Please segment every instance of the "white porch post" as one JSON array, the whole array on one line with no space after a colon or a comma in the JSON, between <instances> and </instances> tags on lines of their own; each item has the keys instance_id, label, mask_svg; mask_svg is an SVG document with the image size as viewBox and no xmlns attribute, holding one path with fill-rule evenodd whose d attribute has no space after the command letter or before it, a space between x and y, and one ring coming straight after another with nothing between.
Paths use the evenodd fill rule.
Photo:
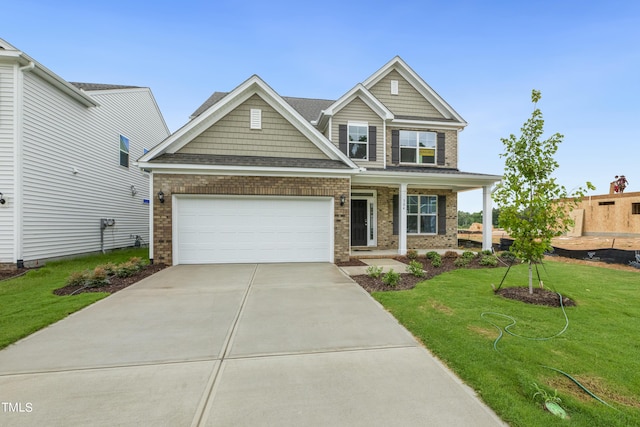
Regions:
<instances>
[{"instance_id":1,"label":"white porch post","mask_svg":"<svg viewBox=\"0 0 640 427\"><path fill-rule=\"evenodd\" d=\"M491 250L492 246L492 211L491 186L483 186L483 223L482 250Z\"/></svg>"},{"instance_id":2,"label":"white porch post","mask_svg":"<svg viewBox=\"0 0 640 427\"><path fill-rule=\"evenodd\" d=\"M399 196L398 201L399 205L398 209L399 217L399 227L398 232L399 242L398 255L407 255L407 188L407 183L402 183L404 184L400 184L399 191Z\"/></svg>"}]
</instances>

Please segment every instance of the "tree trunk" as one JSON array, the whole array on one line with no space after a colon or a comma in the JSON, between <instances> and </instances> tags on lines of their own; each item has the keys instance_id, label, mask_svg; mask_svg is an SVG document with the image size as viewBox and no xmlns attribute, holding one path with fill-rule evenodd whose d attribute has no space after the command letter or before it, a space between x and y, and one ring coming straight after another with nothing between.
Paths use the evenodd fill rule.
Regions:
<instances>
[{"instance_id":1,"label":"tree trunk","mask_svg":"<svg viewBox=\"0 0 640 427\"><path fill-rule=\"evenodd\" d=\"M530 260L529 265L529 294L531 295L533 294L532 275L532 263Z\"/></svg>"}]
</instances>

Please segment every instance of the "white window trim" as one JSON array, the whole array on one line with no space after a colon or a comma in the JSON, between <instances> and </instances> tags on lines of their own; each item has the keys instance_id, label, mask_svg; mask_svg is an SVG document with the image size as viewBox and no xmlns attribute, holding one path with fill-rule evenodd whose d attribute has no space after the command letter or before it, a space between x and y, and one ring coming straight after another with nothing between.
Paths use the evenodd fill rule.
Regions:
<instances>
[{"instance_id":1,"label":"white window trim","mask_svg":"<svg viewBox=\"0 0 640 427\"><path fill-rule=\"evenodd\" d=\"M403 147L399 140L399 148L400 162L401 164L422 165L437 165L437 144L438 144L437 140L438 136L437 137L437 132L432 131L420 130L401 130L398 132L408 132L415 133L416 135L417 144L415 148L416 154L416 162L404 162L400 159L402 159L402 148L407 149L413 147ZM422 163L418 161L419 157L419 139L417 133L430 133L435 135L434 157L434 161L431 163Z\"/></svg>"},{"instance_id":2,"label":"white window trim","mask_svg":"<svg viewBox=\"0 0 640 427\"><path fill-rule=\"evenodd\" d=\"M416 233L412 233L407 231L407 235L422 236L432 236L437 235L438 231L438 198L436 195L426 194L407 194L406 204L407 208L407 225L408 223L408 217L413 216L417 217L417 225L419 230L420 228L420 216L431 216L435 217L436 221L436 228L435 232L431 232L425 233L420 231ZM434 197L436 204L435 213L431 214L420 214L420 197ZM408 202L408 198L413 196L418 197L418 212L414 214L408 212L408 208L409 204Z\"/></svg>"},{"instance_id":3,"label":"white window trim","mask_svg":"<svg viewBox=\"0 0 640 427\"><path fill-rule=\"evenodd\" d=\"M262 128L262 116L261 114L262 110L260 109L252 109L254 108L250 109L250 129L257 130L261 130Z\"/></svg>"},{"instance_id":4,"label":"white window trim","mask_svg":"<svg viewBox=\"0 0 640 427\"><path fill-rule=\"evenodd\" d=\"M369 157L369 129L368 122L353 122L349 121L347 124L347 154L349 158L355 161L368 161ZM349 141L349 136L350 132L349 131L351 126L364 127L366 128L366 135L367 139L366 146L366 154L365 158L355 158L351 157L350 152L351 152L350 147L352 143L363 143L358 141Z\"/></svg>"}]
</instances>

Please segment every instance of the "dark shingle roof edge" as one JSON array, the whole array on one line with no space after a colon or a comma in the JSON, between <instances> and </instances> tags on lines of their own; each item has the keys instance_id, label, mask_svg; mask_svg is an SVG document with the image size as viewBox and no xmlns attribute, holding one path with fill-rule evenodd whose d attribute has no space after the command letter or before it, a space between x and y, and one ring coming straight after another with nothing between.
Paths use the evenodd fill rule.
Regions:
<instances>
[{"instance_id":1,"label":"dark shingle roof edge","mask_svg":"<svg viewBox=\"0 0 640 427\"><path fill-rule=\"evenodd\" d=\"M105 84L95 83L73 82L68 82L72 85L79 89L86 91L108 90L127 89L138 89L142 87L138 86L125 85Z\"/></svg>"},{"instance_id":2,"label":"dark shingle roof edge","mask_svg":"<svg viewBox=\"0 0 640 427\"><path fill-rule=\"evenodd\" d=\"M272 167L281 168L301 168L324 169L349 169L351 168L340 160L322 159L288 158L257 156L239 156L183 153L166 153L150 161L150 163L179 164L184 164L218 166Z\"/></svg>"}]
</instances>

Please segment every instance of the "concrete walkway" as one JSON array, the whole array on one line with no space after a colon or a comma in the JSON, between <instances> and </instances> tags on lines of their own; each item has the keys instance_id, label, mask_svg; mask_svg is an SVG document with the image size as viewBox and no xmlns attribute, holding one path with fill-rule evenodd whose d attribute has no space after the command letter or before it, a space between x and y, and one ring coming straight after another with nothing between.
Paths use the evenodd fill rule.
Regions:
<instances>
[{"instance_id":1,"label":"concrete walkway","mask_svg":"<svg viewBox=\"0 0 640 427\"><path fill-rule=\"evenodd\" d=\"M168 268L73 315L9 347L0 352L0 425L23 426L304 426L489 426L504 425L475 395L437 361L371 297L332 264L294 264L179 266Z\"/></svg>"}]
</instances>

